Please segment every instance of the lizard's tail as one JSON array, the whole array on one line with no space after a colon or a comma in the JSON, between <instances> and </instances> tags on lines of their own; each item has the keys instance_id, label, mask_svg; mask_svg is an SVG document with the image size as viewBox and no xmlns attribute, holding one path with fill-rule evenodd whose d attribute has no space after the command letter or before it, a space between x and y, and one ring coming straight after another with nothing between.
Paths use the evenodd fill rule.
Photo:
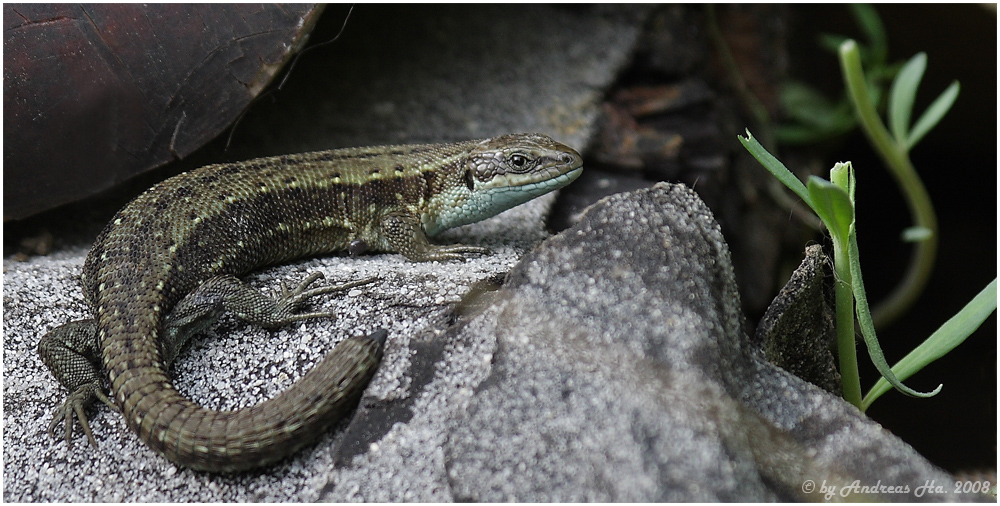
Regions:
<instances>
[{"instance_id":1,"label":"lizard's tail","mask_svg":"<svg viewBox=\"0 0 1000 506\"><path fill-rule=\"evenodd\" d=\"M162 370L152 371L148 368L130 367L111 377L114 392L120 406L133 405L132 409L124 414L129 425L145 443L176 464L199 470L214 472L234 472L270 464L283 458L312 442L353 409L376 370L382 356L387 331L381 329L368 336L350 338L341 343L297 383L274 398L252 407L234 411L211 411L192 402L175 390ZM144 395L135 403L122 402L118 394L126 384L133 395Z\"/></svg>"}]
</instances>

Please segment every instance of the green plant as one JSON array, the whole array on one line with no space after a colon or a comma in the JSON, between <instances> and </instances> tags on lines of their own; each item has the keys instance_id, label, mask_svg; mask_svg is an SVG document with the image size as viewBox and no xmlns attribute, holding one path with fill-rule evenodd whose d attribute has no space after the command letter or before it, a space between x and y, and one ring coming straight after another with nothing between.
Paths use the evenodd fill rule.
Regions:
<instances>
[{"instance_id":1,"label":"green plant","mask_svg":"<svg viewBox=\"0 0 1000 506\"><path fill-rule=\"evenodd\" d=\"M841 135L860 125L904 194L914 225L902 232L903 241L916 243L905 277L873 313L869 308L861 273L854 207L855 177L851 162L835 164L829 181L813 176L804 185L749 133L739 140L778 180L799 196L815 213L831 235L834 252L836 323L839 361L845 399L864 410L891 386L908 395L920 397L934 396L942 386L929 393L915 392L901 382L962 342L996 309L996 279L964 308L891 369L885 361L874 328L901 315L922 292L933 266L939 230L931 201L909 158L909 152L941 119L957 98L960 86L954 81L910 127L916 93L926 67L926 55L921 52L904 64L888 64L885 30L877 13L870 5L854 4L849 6L868 42L865 47L846 37L823 35L819 43L838 53L846 90L839 102L832 102L807 85L792 83L782 91L782 103L793 122L775 128L773 138L780 143L808 143ZM855 315L869 354L882 377L863 398L856 358ZM889 128L883 124L877 111L886 104ZM770 132L769 121L755 114L766 134ZM891 89L884 89L891 79Z\"/></svg>"},{"instance_id":2,"label":"green plant","mask_svg":"<svg viewBox=\"0 0 1000 506\"><path fill-rule=\"evenodd\" d=\"M997 309L996 294L997 282L995 278L961 310L934 332L931 336L892 367L892 371L900 381L905 380L928 364L948 353L979 327L984 320ZM863 398L861 407L864 411L879 397L889 390L890 383L881 377Z\"/></svg>"},{"instance_id":3,"label":"green plant","mask_svg":"<svg viewBox=\"0 0 1000 506\"><path fill-rule=\"evenodd\" d=\"M875 321L880 325L898 318L922 292L932 269L936 253L938 237L937 221L930 198L909 157L909 152L940 120L956 100L960 85L955 81L932 103L911 128L910 124L916 93L926 67L926 54L918 53L906 63L893 82L889 97L888 119L889 129L882 123L867 87L857 45L852 39L841 43L839 54L846 87L863 130L901 189L908 205L914 225L903 232L903 239L915 243L910 263L904 278L882 302L875 314Z\"/></svg>"},{"instance_id":4,"label":"green plant","mask_svg":"<svg viewBox=\"0 0 1000 506\"><path fill-rule=\"evenodd\" d=\"M774 139L781 144L788 145L811 144L844 135L857 127L857 120L849 97L845 94L831 101L815 88L803 82L791 80L782 85L779 95L780 103L787 117L786 121L774 128ZM860 55L863 66L868 70L866 84L875 107L881 108L888 84L901 67L901 63L887 63L888 45L885 30L880 17L872 6L864 4L850 4L846 6L864 35L865 44L859 44ZM820 34L819 45L836 55L841 44L849 38L840 35Z\"/></svg>"},{"instance_id":5,"label":"green plant","mask_svg":"<svg viewBox=\"0 0 1000 506\"><path fill-rule=\"evenodd\" d=\"M792 121L775 128L775 137L779 143L790 144L809 143L838 136L860 126L900 187L909 208L913 225L902 232L902 240L914 243L913 253L905 275L889 295L877 304L873 312L874 325L881 327L902 315L922 293L934 264L938 239L937 220L929 197L909 158L909 152L940 120L953 104L959 92L959 84L955 81L942 93L911 127L910 122L917 90L926 67L926 54L918 54L905 63L887 64L888 49L884 27L875 9L865 4L851 4L849 8L867 41L865 46L843 36L822 35L819 44L838 53L845 84L845 95L833 103L808 85L791 81L781 92L782 104ZM886 104L889 129L883 125L878 112ZM891 79L891 88L885 92Z\"/></svg>"},{"instance_id":6,"label":"green plant","mask_svg":"<svg viewBox=\"0 0 1000 506\"><path fill-rule=\"evenodd\" d=\"M815 212L830 233L834 248L835 298L837 344L845 399L864 410L891 386L905 394L916 397L928 397L939 393L941 385L929 393L917 392L902 384L903 380L946 353L965 340L996 308L996 278L962 310L896 365L889 367L879 345L864 289L856 233L856 219L854 206L855 186L854 170L849 162L836 164L831 171L829 181L812 175L804 185L785 166L761 146L748 130L746 138L738 138L744 147L776 178L795 193ZM882 377L863 398L857 364L855 337L855 314L871 359Z\"/></svg>"},{"instance_id":7,"label":"green plant","mask_svg":"<svg viewBox=\"0 0 1000 506\"><path fill-rule=\"evenodd\" d=\"M883 356L875 331L876 322L869 308L862 278L856 232L854 169L849 162L835 164L828 181L813 175L805 185L757 142L747 130L747 138L739 139L755 158L781 182L799 196L817 215L830 233L834 248L836 323L839 361L845 399L864 410L891 386L908 396L929 397L940 391L941 385L932 392L920 393L903 385L902 381L963 342L996 308L996 279L991 283L964 308L891 369ZM855 41L848 39L841 42L839 48L840 61L848 96L858 122L903 191L915 223L913 227L904 232L904 240L915 242L916 246L907 274L881 308L880 317L883 321L899 316L923 289L933 265L938 233L935 215L928 195L909 158L909 152L941 119L958 97L958 82L952 83L910 127L916 92L926 67L926 55L920 53L909 60L899 71L892 83L888 104L889 129L884 126L876 109L877 98L862 69L861 52ZM871 359L882 377L863 398L856 359L855 316Z\"/></svg>"}]
</instances>

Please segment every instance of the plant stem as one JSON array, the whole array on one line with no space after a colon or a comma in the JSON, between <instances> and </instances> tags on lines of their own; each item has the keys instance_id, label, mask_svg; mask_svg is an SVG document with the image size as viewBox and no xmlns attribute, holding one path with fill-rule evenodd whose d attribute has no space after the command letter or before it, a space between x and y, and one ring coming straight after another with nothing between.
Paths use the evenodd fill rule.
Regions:
<instances>
[{"instance_id":1,"label":"plant stem","mask_svg":"<svg viewBox=\"0 0 1000 506\"><path fill-rule=\"evenodd\" d=\"M915 243L908 268L903 278L895 288L873 311L873 320L877 328L896 319L911 306L924 289L934 264L938 238L938 228L935 213L928 194L909 158L906 148L896 143L882 122L869 96L857 45L852 39L841 44L840 55L841 66L848 92L863 130L888 168L902 190L915 225L930 230L930 236Z\"/></svg>"},{"instance_id":2,"label":"plant stem","mask_svg":"<svg viewBox=\"0 0 1000 506\"><path fill-rule=\"evenodd\" d=\"M854 318L854 300L852 288L852 277L849 264L848 249L840 238L834 238L835 303L836 307L836 328L840 369L844 399L861 409L862 403L862 396L857 359Z\"/></svg>"},{"instance_id":3,"label":"plant stem","mask_svg":"<svg viewBox=\"0 0 1000 506\"><path fill-rule=\"evenodd\" d=\"M895 320L905 312L921 294L929 278L934 265L938 238L938 229L935 213L926 190L909 161L906 158L905 173L901 174L893 171L899 184L904 188L904 192L915 225L930 230L930 236L915 243L908 268L902 280L891 293L882 300L873 310L872 316L876 326L880 326Z\"/></svg>"}]
</instances>

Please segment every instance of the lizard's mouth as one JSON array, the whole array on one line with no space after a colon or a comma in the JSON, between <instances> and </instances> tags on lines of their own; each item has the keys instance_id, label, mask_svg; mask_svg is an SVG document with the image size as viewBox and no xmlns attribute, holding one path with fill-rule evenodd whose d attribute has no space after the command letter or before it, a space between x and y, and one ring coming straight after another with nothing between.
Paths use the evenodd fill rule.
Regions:
<instances>
[{"instance_id":1,"label":"lizard's mouth","mask_svg":"<svg viewBox=\"0 0 1000 506\"><path fill-rule=\"evenodd\" d=\"M518 205L563 187L575 180L583 172L582 160L569 165L562 164L524 174L509 174L495 176L490 182L478 189L471 199L478 206L501 211Z\"/></svg>"},{"instance_id":2,"label":"lizard's mouth","mask_svg":"<svg viewBox=\"0 0 1000 506\"><path fill-rule=\"evenodd\" d=\"M523 195L529 199L536 197L563 187L575 180L583 171L582 163L574 168L568 167L553 167L549 169L525 174L511 174L499 175L482 187L482 191L487 191L494 194L505 192L516 192Z\"/></svg>"},{"instance_id":3,"label":"lizard's mouth","mask_svg":"<svg viewBox=\"0 0 1000 506\"><path fill-rule=\"evenodd\" d=\"M509 174L496 176L488 183L479 187L457 205L451 207L437 216L436 221L424 224L425 231L430 237L449 228L479 221L567 185L579 177L583 170L582 160L571 165L554 166L548 169L527 174Z\"/></svg>"}]
</instances>

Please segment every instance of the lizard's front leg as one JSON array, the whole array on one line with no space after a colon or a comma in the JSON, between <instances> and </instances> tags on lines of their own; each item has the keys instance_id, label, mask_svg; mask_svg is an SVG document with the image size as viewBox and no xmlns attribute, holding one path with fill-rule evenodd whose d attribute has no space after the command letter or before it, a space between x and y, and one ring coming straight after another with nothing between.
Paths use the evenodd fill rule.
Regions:
<instances>
[{"instance_id":1,"label":"lizard's front leg","mask_svg":"<svg viewBox=\"0 0 1000 506\"><path fill-rule=\"evenodd\" d=\"M427 261L464 260L463 253L490 254L488 248L458 244L446 245L437 245L430 242L421 225L418 217L405 211L396 211L388 213L382 217L380 225L381 234L390 247L390 251L401 253L412 261Z\"/></svg>"}]
</instances>

